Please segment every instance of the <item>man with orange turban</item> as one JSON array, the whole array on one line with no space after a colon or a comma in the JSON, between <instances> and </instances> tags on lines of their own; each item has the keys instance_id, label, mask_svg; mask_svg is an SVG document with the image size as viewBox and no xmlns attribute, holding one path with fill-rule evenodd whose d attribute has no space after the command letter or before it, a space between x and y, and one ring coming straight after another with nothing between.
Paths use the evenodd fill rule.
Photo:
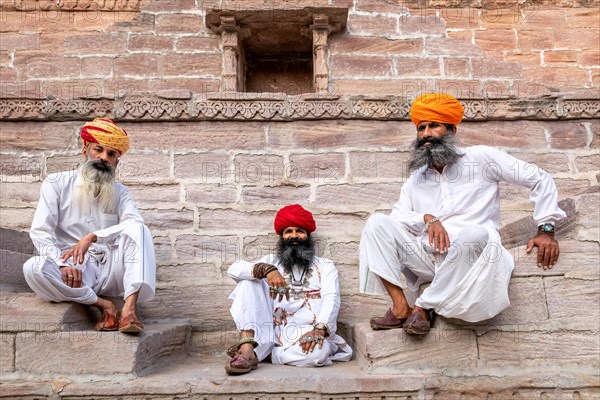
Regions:
<instances>
[{"instance_id":1,"label":"man with orange turban","mask_svg":"<svg viewBox=\"0 0 600 400\"><path fill-rule=\"evenodd\" d=\"M127 187L115 182L115 172L121 156L129 149L129 138L126 132L111 120L98 118L83 125L80 134L84 145L82 150L83 162L77 171L65 171L48 175L41 186L40 198L31 227L30 236L39 254L24 263L24 276L30 287L43 299L56 302L69 301L96 306L101 311L101 317L96 326L96 330L103 331L117 330L128 333L140 333L143 329L143 325L136 316L136 304L153 298L155 291L155 256L152 237L137 209ZM124 305L120 311L113 302L100 296L124 296Z\"/></svg>"},{"instance_id":2,"label":"man with orange turban","mask_svg":"<svg viewBox=\"0 0 600 400\"><path fill-rule=\"evenodd\" d=\"M390 294L392 306L383 317L371 318L372 329L403 328L407 334L425 334L429 331L434 313L471 322L481 321L495 316L509 305L508 286L514 264L512 257L501 244L499 233L499 182L507 182L528 187L534 208L533 217L539 228L536 236L528 243L527 252L538 246L538 266L547 269L556 263L560 248L554 237L554 224L567 215L557 205L558 194L553 179L543 170L491 147L477 146L462 148L456 145L455 136L463 115L463 106L452 96L438 93L420 95L412 104L410 115L418 134L413 144L413 156L409 164L412 174L402 188L399 199L390 215L374 214L366 223L360 243L360 291L369 294ZM403 291L407 288L416 292L423 283L431 283L416 300L413 309L408 304Z\"/></svg>"},{"instance_id":3,"label":"man with orange turban","mask_svg":"<svg viewBox=\"0 0 600 400\"><path fill-rule=\"evenodd\" d=\"M270 355L272 363L300 366L324 366L336 361L348 361L352 353L351 347L336 333L336 321L340 306L340 299L338 273L332 261L316 256L311 233L317 229L311 213L297 203L279 209L274 222L275 231L279 236L277 253L267 255L257 262L237 261L229 267L228 273L238 284L230 297L233 301L231 312L242 338L226 352L231 358L225 365L226 373L233 375L243 374L257 368L258 363Z\"/></svg>"}]
</instances>

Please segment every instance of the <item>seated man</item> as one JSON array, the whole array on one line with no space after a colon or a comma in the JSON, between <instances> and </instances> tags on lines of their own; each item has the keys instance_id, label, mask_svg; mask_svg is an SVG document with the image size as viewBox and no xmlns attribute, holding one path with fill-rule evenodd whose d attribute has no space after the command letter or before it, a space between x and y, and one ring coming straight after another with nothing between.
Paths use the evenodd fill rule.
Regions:
<instances>
[{"instance_id":1,"label":"seated man","mask_svg":"<svg viewBox=\"0 0 600 400\"><path fill-rule=\"evenodd\" d=\"M353 349L336 333L336 321L340 306L338 274L332 261L315 256L314 244L310 235L316 228L312 214L299 205L295 204L283 208L277 213L274 224L276 233L280 235L277 254L266 255L257 263L238 261L230 266L228 273L238 284L230 297L233 301L231 312L242 337L227 353L231 358L225 366L227 374L235 375L246 373L257 367L258 363L271 354L271 363L301 366L321 366L330 364L334 361L349 361Z\"/></svg>"},{"instance_id":2,"label":"seated man","mask_svg":"<svg viewBox=\"0 0 600 400\"><path fill-rule=\"evenodd\" d=\"M528 242L527 252L538 246L537 266L550 269L556 262L559 254L559 246L553 236L555 222L565 217L565 213L557 206L557 189L551 177L543 170L491 147L479 146L460 148L455 145L456 125L462 121L463 107L454 97L442 94L427 94L418 97L412 104L410 115L417 129L417 137L413 145L413 156L409 166L413 172L402 188L399 200L394 206L390 216L375 214L366 223L360 243L360 292L372 294L389 294L393 304L384 317L373 318L370 323L373 329L403 328L408 334L425 334L429 331L432 312L451 318L458 318L472 323L494 317L509 305L508 286L514 264L511 255L502 247L499 234L499 182L503 181L531 188L530 199L534 205L533 218L539 227L537 235ZM414 308L409 308L403 290L407 287L400 275L403 274L410 289L416 292L422 283L432 282L416 300Z\"/></svg>"},{"instance_id":3,"label":"seated man","mask_svg":"<svg viewBox=\"0 0 600 400\"><path fill-rule=\"evenodd\" d=\"M152 237L137 209L127 187L115 182L115 171L121 157L129 148L129 140L126 132L110 120L99 118L84 125L80 134L83 140L83 163L76 172L68 171L51 174L42 182L40 198L29 235L40 255L28 260L24 265L24 276L29 286L43 299L56 302L69 301L96 306L102 312L101 318L96 326L96 330L105 331L117 330L130 333L139 333L144 329L136 314L136 303L152 299L155 292L155 257ZM97 296L123 296L125 301L119 317L118 307L109 300Z\"/></svg>"}]
</instances>

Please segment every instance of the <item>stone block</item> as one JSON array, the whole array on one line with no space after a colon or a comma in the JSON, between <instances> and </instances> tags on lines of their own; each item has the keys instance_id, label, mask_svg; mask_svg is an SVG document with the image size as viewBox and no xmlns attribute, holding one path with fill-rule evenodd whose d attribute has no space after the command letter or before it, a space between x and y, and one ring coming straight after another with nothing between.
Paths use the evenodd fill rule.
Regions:
<instances>
[{"instance_id":1,"label":"stone block","mask_svg":"<svg viewBox=\"0 0 600 400\"><path fill-rule=\"evenodd\" d=\"M591 85L589 71L582 68L567 66L555 67L557 66L547 66L538 68L525 70L523 72L523 78L530 83L538 84L543 86L547 86L556 90L563 90L571 88L576 88Z\"/></svg>"},{"instance_id":2,"label":"stone block","mask_svg":"<svg viewBox=\"0 0 600 400\"><path fill-rule=\"evenodd\" d=\"M360 236L369 214L363 211L357 211L355 212L332 212L316 214L314 215L319 231L319 235L327 237L334 237L338 240L358 240Z\"/></svg>"},{"instance_id":3,"label":"stone block","mask_svg":"<svg viewBox=\"0 0 600 400\"><path fill-rule=\"evenodd\" d=\"M170 177L170 156L166 154L133 154L128 152L122 159L118 168L118 175L120 180L126 184L130 184L144 181ZM135 138L132 138L134 148L137 144ZM133 135L137 134L134 127Z\"/></svg>"},{"instance_id":4,"label":"stone block","mask_svg":"<svg viewBox=\"0 0 600 400\"><path fill-rule=\"evenodd\" d=\"M349 152L351 175L354 179L359 178L385 178L397 180L403 179L407 179L410 174L408 164L410 157L410 153L406 152Z\"/></svg>"},{"instance_id":5,"label":"stone block","mask_svg":"<svg viewBox=\"0 0 600 400\"><path fill-rule=\"evenodd\" d=\"M433 91L435 86L433 80L421 79L411 79L407 78L402 80L394 79L381 80L359 79L336 79L331 82L332 94L357 95L382 96L393 95L401 97L414 97L423 92Z\"/></svg>"},{"instance_id":6,"label":"stone block","mask_svg":"<svg viewBox=\"0 0 600 400\"><path fill-rule=\"evenodd\" d=\"M483 144L491 146L520 149L529 148L545 148L547 145L543 125L535 121L495 121L491 122L466 122L461 124L456 135L463 145L474 145ZM493 137L483 137L480 132L494 131ZM528 135L522 135L518 132L528 132Z\"/></svg>"},{"instance_id":7,"label":"stone block","mask_svg":"<svg viewBox=\"0 0 600 400\"><path fill-rule=\"evenodd\" d=\"M263 150L265 146L264 124L248 122L237 123L225 122L184 122L173 122L162 126L159 132L155 123L135 123L131 125L123 124L125 130L135 132L135 150L155 150L166 151L172 149L192 149L199 152L217 150L224 151L233 149L238 150ZM201 140L204 138L210 138L210 140ZM0 144L1 151L4 144Z\"/></svg>"},{"instance_id":8,"label":"stone block","mask_svg":"<svg viewBox=\"0 0 600 400\"><path fill-rule=\"evenodd\" d=\"M269 205L274 204L282 205L293 203L299 203L303 204L308 202L311 192L309 185L301 186L283 185L281 186L272 187L264 186L243 186L241 195L244 204L251 205L265 204Z\"/></svg>"},{"instance_id":9,"label":"stone block","mask_svg":"<svg viewBox=\"0 0 600 400\"><path fill-rule=\"evenodd\" d=\"M113 59L109 57L86 57L81 59L81 75L88 77L107 77L111 75L113 71Z\"/></svg>"},{"instance_id":10,"label":"stone block","mask_svg":"<svg viewBox=\"0 0 600 400\"><path fill-rule=\"evenodd\" d=\"M214 282L207 285L187 287L174 287L157 289L155 300L139 305L143 319L155 320L172 319L186 320L194 327L209 323L221 323L231 321L231 316L229 310L231 306L231 301L227 299L234 288L234 281L230 279L228 284L215 285Z\"/></svg>"},{"instance_id":11,"label":"stone block","mask_svg":"<svg viewBox=\"0 0 600 400\"><path fill-rule=\"evenodd\" d=\"M153 54L141 53L139 54L121 55L114 60L114 73L116 77L128 76L126 77L136 76L146 78L159 76L161 64L163 63L163 57L159 55Z\"/></svg>"},{"instance_id":12,"label":"stone block","mask_svg":"<svg viewBox=\"0 0 600 400\"><path fill-rule=\"evenodd\" d=\"M146 369L156 366L161 357L183 352L188 330L186 325L164 324L147 324L143 333L138 336L134 336L123 334L117 331L111 332L79 331L57 332L51 335L39 333L18 333L16 340L16 357L15 366L16 370L33 373L90 374L141 373Z\"/></svg>"},{"instance_id":13,"label":"stone block","mask_svg":"<svg viewBox=\"0 0 600 400\"><path fill-rule=\"evenodd\" d=\"M211 184L201 184L197 185L189 184L184 188L185 196L185 201L203 205L210 204L233 204L237 203L237 190L235 185Z\"/></svg>"},{"instance_id":14,"label":"stone block","mask_svg":"<svg viewBox=\"0 0 600 400\"><path fill-rule=\"evenodd\" d=\"M0 249L0 264L2 267L0 270L0 291L13 292L27 292L31 291L27 284L23 275L23 264L33 255L2 249Z\"/></svg>"},{"instance_id":15,"label":"stone block","mask_svg":"<svg viewBox=\"0 0 600 400\"><path fill-rule=\"evenodd\" d=\"M397 29L398 19L381 15L362 15L350 14L348 21L348 31L352 34L359 34L375 36L383 36L381 37L396 35L397 33Z\"/></svg>"},{"instance_id":16,"label":"stone block","mask_svg":"<svg viewBox=\"0 0 600 400\"><path fill-rule=\"evenodd\" d=\"M433 58L411 57L396 57L394 60L396 74L401 77L419 77L432 76L439 77L441 74L439 59L437 57Z\"/></svg>"},{"instance_id":17,"label":"stone block","mask_svg":"<svg viewBox=\"0 0 600 400\"><path fill-rule=\"evenodd\" d=\"M177 264L162 264L157 267L157 287L161 289L166 289L174 287L196 287L209 284L222 284L221 270L213 263L179 263Z\"/></svg>"},{"instance_id":18,"label":"stone block","mask_svg":"<svg viewBox=\"0 0 600 400\"><path fill-rule=\"evenodd\" d=\"M132 196L138 205L146 204L177 204L180 200L180 185L176 184L156 184L152 185L146 184L137 184L128 186Z\"/></svg>"},{"instance_id":19,"label":"stone block","mask_svg":"<svg viewBox=\"0 0 600 400\"><path fill-rule=\"evenodd\" d=\"M543 60L544 64L578 64L579 60L579 52L572 50L547 50L542 53L543 55Z\"/></svg>"},{"instance_id":20,"label":"stone block","mask_svg":"<svg viewBox=\"0 0 600 400\"><path fill-rule=\"evenodd\" d=\"M157 32L160 34L185 34L187 33L196 34L204 29L203 19L200 15L186 14L159 14L157 21Z\"/></svg>"},{"instance_id":21,"label":"stone block","mask_svg":"<svg viewBox=\"0 0 600 400\"><path fill-rule=\"evenodd\" d=\"M522 29L517 31L518 44L520 51L525 51L549 49L553 48L553 29Z\"/></svg>"},{"instance_id":22,"label":"stone block","mask_svg":"<svg viewBox=\"0 0 600 400\"><path fill-rule=\"evenodd\" d=\"M0 333L0 372L10 372L14 371L15 355L15 342L16 334L6 333Z\"/></svg>"},{"instance_id":23,"label":"stone block","mask_svg":"<svg viewBox=\"0 0 600 400\"><path fill-rule=\"evenodd\" d=\"M446 35L446 27L443 19L435 16L427 15L401 15L399 18L399 33L401 36L414 37L420 38L425 36L429 37L442 36Z\"/></svg>"},{"instance_id":24,"label":"stone block","mask_svg":"<svg viewBox=\"0 0 600 400\"><path fill-rule=\"evenodd\" d=\"M230 227L236 226L238 229L249 230L256 232L267 232L272 230L273 219L277 211L244 211L229 209L205 209L199 209L199 229L218 229L230 231Z\"/></svg>"},{"instance_id":25,"label":"stone block","mask_svg":"<svg viewBox=\"0 0 600 400\"><path fill-rule=\"evenodd\" d=\"M341 121L309 121L290 124L272 124L269 135L268 145L276 149L287 150L295 150L299 148L310 150L316 150L334 148L341 146L363 150L370 148L375 148L379 149L383 146L397 148L407 148L414 135L414 125L408 123L361 121Z\"/></svg>"},{"instance_id":26,"label":"stone block","mask_svg":"<svg viewBox=\"0 0 600 400\"><path fill-rule=\"evenodd\" d=\"M239 339L239 332L229 324L221 323L223 324L215 324L216 330L207 330L208 326L204 326L199 330L192 332L190 343L190 351L196 353L214 353L220 355L226 349Z\"/></svg>"},{"instance_id":27,"label":"stone block","mask_svg":"<svg viewBox=\"0 0 600 400\"><path fill-rule=\"evenodd\" d=\"M130 51L152 51L161 52L174 50L175 39L171 37L158 36L152 35L142 34L137 35L131 35L129 39L128 47Z\"/></svg>"},{"instance_id":28,"label":"stone block","mask_svg":"<svg viewBox=\"0 0 600 400\"><path fill-rule=\"evenodd\" d=\"M2 383L2 389L0 392L0 398L17 399L36 399L51 398L54 394L53 388L51 382L15 382L7 381Z\"/></svg>"},{"instance_id":29,"label":"stone block","mask_svg":"<svg viewBox=\"0 0 600 400\"><path fill-rule=\"evenodd\" d=\"M568 49L597 50L598 48L597 44L600 40L600 33L597 28L585 28L563 29L555 29L555 47L558 48Z\"/></svg>"},{"instance_id":30,"label":"stone block","mask_svg":"<svg viewBox=\"0 0 600 400\"><path fill-rule=\"evenodd\" d=\"M592 67L600 65L600 50L596 49L594 50L585 50L581 52L581 59L580 64L585 67Z\"/></svg>"},{"instance_id":31,"label":"stone block","mask_svg":"<svg viewBox=\"0 0 600 400\"><path fill-rule=\"evenodd\" d=\"M3 203L3 205L7 205L14 204L18 205L22 203L35 203L39 200L41 181L36 182L26 183L14 182L2 182L2 190L0 190L0 199Z\"/></svg>"},{"instance_id":32,"label":"stone block","mask_svg":"<svg viewBox=\"0 0 600 400\"><path fill-rule=\"evenodd\" d=\"M2 183L10 181L19 181L21 182L33 180L39 180L42 174L41 161L41 157L37 156L26 156L3 154L0 164L0 179L2 179Z\"/></svg>"},{"instance_id":33,"label":"stone block","mask_svg":"<svg viewBox=\"0 0 600 400\"><path fill-rule=\"evenodd\" d=\"M20 208L2 207L0 210L0 219L2 222L3 228L23 231L30 229L33 216L35 212L35 208L31 207L24 208Z\"/></svg>"},{"instance_id":34,"label":"stone block","mask_svg":"<svg viewBox=\"0 0 600 400\"><path fill-rule=\"evenodd\" d=\"M220 82L218 79L204 78L189 78L167 77L163 79L150 79L149 84L152 91L171 90L188 90L196 94L219 92Z\"/></svg>"},{"instance_id":35,"label":"stone block","mask_svg":"<svg viewBox=\"0 0 600 400\"><path fill-rule=\"evenodd\" d=\"M179 209L140 209L140 212L146 223L150 229L156 229L160 230L169 229L184 229L193 227L194 217L194 211L188 208L181 208Z\"/></svg>"},{"instance_id":36,"label":"stone block","mask_svg":"<svg viewBox=\"0 0 600 400\"><path fill-rule=\"evenodd\" d=\"M90 307L75 303L57 303L45 301L33 293L16 293L0 292L0 313L2 317L0 330L3 332L54 332L59 331L68 325L87 326L91 326L93 320L92 317Z\"/></svg>"},{"instance_id":37,"label":"stone block","mask_svg":"<svg viewBox=\"0 0 600 400\"><path fill-rule=\"evenodd\" d=\"M393 205L398 199L400 193L401 183L364 183L366 184L340 185L321 185L317 188L316 197L316 204L320 207L334 207L338 209L353 209L359 206L360 210L373 210L379 207Z\"/></svg>"},{"instance_id":38,"label":"stone block","mask_svg":"<svg viewBox=\"0 0 600 400\"><path fill-rule=\"evenodd\" d=\"M39 44L40 33L31 33L27 34L17 33L3 33L2 39L2 43L0 46L0 50L32 50L39 49L40 43Z\"/></svg>"},{"instance_id":39,"label":"stone block","mask_svg":"<svg viewBox=\"0 0 600 400\"><path fill-rule=\"evenodd\" d=\"M232 263L239 259L240 255L240 250L237 236L233 235L212 236L198 235L180 235L176 237L175 245L175 249L178 259L183 260L197 260L203 263L210 263L214 262L221 263Z\"/></svg>"},{"instance_id":40,"label":"stone block","mask_svg":"<svg viewBox=\"0 0 600 400\"><path fill-rule=\"evenodd\" d=\"M319 184L328 183L337 183L344 180L346 171L345 156L343 153L321 153L317 154L291 154L289 159L290 163L287 169L289 178L294 181L298 180L311 182Z\"/></svg>"},{"instance_id":41,"label":"stone block","mask_svg":"<svg viewBox=\"0 0 600 400\"><path fill-rule=\"evenodd\" d=\"M471 41L457 39L449 37L447 38L433 38L426 38L425 45L425 53L431 56L436 55L451 55L464 57L473 56L483 56L484 52L479 46L471 45Z\"/></svg>"},{"instance_id":42,"label":"stone block","mask_svg":"<svg viewBox=\"0 0 600 400\"><path fill-rule=\"evenodd\" d=\"M600 349L597 332L579 332L567 331L557 332L535 331L516 331L512 332L500 331L490 331L477 338L479 351L480 367L510 367L514 368L545 367L549 365L560 366L564 368L577 366L592 368L598 368L600 363L598 356Z\"/></svg>"},{"instance_id":43,"label":"stone block","mask_svg":"<svg viewBox=\"0 0 600 400\"><path fill-rule=\"evenodd\" d=\"M547 277L544 279L546 290L546 294L550 316L551 319L567 319L584 315L594 322L591 326L581 327L583 329L589 329L593 330L598 328L597 322L600 318L600 280L589 280L571 279L559 277ZM595 268L591 265L590 268Z\"/></svg>"},{"instance_id":44,"label":"stone block","mask_svg":"<svg viewBox=\"0 0 600 400\"><path fill-rule=\"evenodd\" d=\"M186 10L196 10L195 0L164 0L158 3L152 2L142 4L142 11L149 12L167 12L165 11L176 12ZM205 2L201 3L205 5Z\"/></svg>"},{"instance_id":45,"label":"stone block","mask_svg":"<svg viewBox=\"0 0 600 400\"><path fill-rule=\"evenodd\" d=\"M277 249L277 243L280 237L273 231L268 234L262 235L245 236L243 239L243 245L240 259L251 262L255 262L270 254L276 253ZM313 236L315 243L315 251L317 255L321 255L322 247L317 236ZM224 271L229 265L223 265ZM325 254L321 256L327 257Z\"/></svg>"},{"instance_id":46,"label":"stone block","mask_svg":"<svg viewBox=\"0 0 600 400\"><path fill-rule=\"evenodd\" d=\"M81 62L79 58L69 57L49 57L42 60L32 62L27 65L26 77L31 79L36 78L55 78L59 77L68 78L78 77L81 73Z\"/></svg>"},{"instance_id":47,"label":"stone block","mask_svg":"<svg viewBox=\"0 0 600 400\"><path fill-rule=\"evenodd\" d=\"M469 60L465 58L444 58L443 61L444 68L444 72L445 76L450 77L461 77L466 78L470 77L469 70Z\"/></svg>"},{"instance_id":48,"label":"stone block","mask_svg":"<svg viewBox=\"0 0 600 400\"><path fill-rule=\"evenodd\" d=\"M552 174L561 173L569 173L569 158L567 154L551 153L553 154L545 153L524 152L519 150L513 150L508 153L517 158L539 167Z\"/></svg>"},{"instance_id":49,"label":"stone block","mask_svg":"<svg viewBox=\"0 0 600 400\"><path fill-rule=\"evenodd\" d=\"M516 35L512 29L487 29L485 30L479 30L475 31L475 45L487 51L496 52L506 50L510 51L516 49Z\"/></svg>"},{"instance_id":50,"label":"stone block","mask_svg":"<svg viewBox=\"0 0 600 400\"><path fill-rule=\"evenodd\" d=\"M64 44L65 54L81 55L88 54L92 54L96 55L101 54L122 54L127 49L127 38L125 34L119 33L115 34L101 33L84 33L86 34L70 35L64 36ZM97 45L102 42L102 46Z\"/></svg>"},{"instance_id":51,"label":"stone block","mask_svg":"<svg viewBox=\"0 0 600 400\"><path fill-rule=\"evenodd\" d=\"M171 240L169 236L154 236L153 239L156 259L158 263L166 262L172 259L172 249Z\"/></svg>"},{"instance_id":52,"label":"stone block","mask_svg":"<svg viewBox=\"0 0 600 400\"><path fill-rule=\"evenodd\" d=\"M219 39L212 37L183 37L178 39L176 43L176 47L177 51L182 52L213 52L218 53L220 48L220 43Z\"/></svg>"},{"instance_id":53,"label":"stone block","mask_svg":"<svg viewBox=\"0 0 600 400\"><path fill-rule=\"evenodd\" d=\"M226 174L228 182L232 182L246 184L270 184L284 180L297 180L294 175L289 166L284 166L283 157L278 155L266 154L237 154L234 158L233 169Z\"/></svg>"},{"instance_id":54,"label":"stone block","mask_svg":"<svg viewBox=\"0 0 600 400\"><path fill-rule=\"evenodd\" d=\"M363 54L374 54L378 55L385 54L394 54L398 55L417 54L421 53L423 46L423 39L398 39L394 40L386 38L369 36L339 36L333 35L330 40L330 50L332 54L340 53Z\"/></svg>"},{"instance_id":55,"label":"stone block","mask_svg":"<svg viewBox=\"0 0 600 400\"><path fill-rule=\"evenodd\" d=\"M221 55L211 54L189 54L177 53L169 56L169 62L164 64L163 69L164 76L175 76L198 75L205 77L220 77L221 73Z\"/></svg>"},{"instance_id":56,"label":"stone block","mask_svg":"<svg viewBox=\"0 0 600 400\"><path fill-rule=\"evenodd\" d=\"M174 164L175 177L180 178L190 178L200 181L204 183L209 182L214 182L225 183L229 176L231 170L230 165L230 157L228 154L208 153L190 153L192 154L175 155Z\"/></svg>"},{"instance_id":57,"label":"stone block","mask_svg":"<svg viewBox=\"0 0 600 400\"><path fill-rule=\"evenodd\" d=\"M486 60L473 59L472 64L473 78L502 78L519 79L522 75L522 67L519 63L513 62Z\"/></svg>"},{"instance_id":58,"label":"stone block","mask_svg":"<svg viewBox=\"0 0 600 400\"><path fill-rule=\"evenodd\" d=\"M366 77L373 78L392 77L392 60L388 58L374 57L337 55L331 57L331 69L335 77L351 77L362 78Z\"/></svg>"},{"instance_id":59,"label":"stone block","mask_svg":"<svg viewBox=\"0 0 600 400\"><path fill-rule=\"evenodd\" d=\"M545 128L547 128L551 136L550 141L552 147L558 149L572 149L583 148L586 146L587 138L587 132L585 127L581 123L561 121L554 122L552 121L548 121L543 124Z\"/></svg>"},{"instance_id":60,"label":"stone block","mask_svg":"<svg viewBox=\"0 0 600 400\"><path fill-rule=\"evenodd\" d=\"M581 156L575 157L575 165L578 172L586 173L591 172L596 172L600 171L600 154L592 154L594 155Z\"/></svg>"},{"instance_id":61,"label":"stone block","mask_svg":"<svg viewBox=\"0 0 600 400\"><path fill-rule=\"evenodd\" d=\"M39 122L11 122L3 121L0 133L0 151L15 151L22 152L59 150L63 151L67 149L78 149L79 146L76 132L81 128L81 122L48 122L44 123L44 130L39 130Z\"/></svg>"},{"instance_id":62,"label":"stone block","mask_svg":"<svg viewBox=\"0 0 600 400\"><path fill-rule=\"evenodd\" d=\"M401 329L396 329L384 331L374 331L366 322L355 325L354 332L354 337L357 350L365 360L368 370L372 372L395 374L404 373L408 370L414 370L429 371L446 368L450 365L455 369L471 369L476 367L477 361L477 346L475 333L471 330L442 330L434 328L425 337L416 337L408 335Z\"/></svg>"}]
</instances>

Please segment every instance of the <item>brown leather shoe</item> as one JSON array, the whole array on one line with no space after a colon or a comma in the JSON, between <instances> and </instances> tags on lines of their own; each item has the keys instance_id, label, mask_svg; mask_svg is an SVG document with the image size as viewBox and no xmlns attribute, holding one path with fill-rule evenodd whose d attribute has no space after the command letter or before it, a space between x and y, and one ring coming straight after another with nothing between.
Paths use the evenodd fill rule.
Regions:
<instances>
[{"instance_id":1,"label":"brown leather shoe","mask_svg":"<svg viewBox=\"0 0 600 400\"><path fill-rule=\"evenodd\" d=\"M373 317L370 321L371 328L374 330L383 330L390 329L401 328L406 320L407 319L400 319L396 317L393 313L390 307L383 317Z\"/></svg>"},{"instance_id":2,"label":"brown leather shoe","mask_svg":"<svg viewBox=\"0 0 600 400\"><path fill-rule=\"evenodd\" d=\"M257 368L259 362L257 358L255 352L255 357L251 360L246 359L240 354L238 354L233 358L226 363L225 366L226 373L229 375L239 375L248 373L252 370Z\"/></svg>"},{"instance_id":3,"label":"brown leather shoe","mask_svg":"<svg viewBox=\"0 0 600 400\"><path fill-rule=\"evenodd\" d=\"M130 314L120 319L118 328L120 332L127 333L140 333L144 330L143 324L139 321L134 313L130 313Z\"/></svg>"},{"instance_id":4,"label":"brown leather shoe","mask_svg":"<svg viewBox=\"0 0 600 400\"><path fill-rule=\"evenodd\" d=\"M119 322L118 315L112 315L106 310L102 312L101 317L95 326L95 331L113 331L117 330L119 326Z\"/></svg>"},{"instance_id":5,"label":"brown leather shoe","mask_svg":"<svg viewBox=\"0 0 600 400\"><path fill-rule=\"evenodd\" d=\"M430 331L431 327L431 323L434 315L433 310L426 310L419 307L414 307L412 313L405 322L403 326L404 331L408 334L415 335L425 335ZM424 310L427 316L422 315Z\"/></svg>"}]
</instances>

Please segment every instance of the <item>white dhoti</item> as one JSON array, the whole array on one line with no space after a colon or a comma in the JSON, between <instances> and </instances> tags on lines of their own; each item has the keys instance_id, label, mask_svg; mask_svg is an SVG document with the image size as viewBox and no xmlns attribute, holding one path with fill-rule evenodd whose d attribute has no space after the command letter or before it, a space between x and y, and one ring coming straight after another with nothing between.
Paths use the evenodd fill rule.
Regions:
<instances>
[{"instance_id":1,"label":"white dhoti","mask_svg":"<svg viewBox=\"0 0 600 400\"><path fill-rule=\"evenodd\" d=\"M84 263L75 267L82 269L82 288L71 288L63 282L59 268L53 257L41 255L31 258L25 263L23 268L26 281L33 291L45 300L58 302L69 301L85 304L96 304L99 295L115 297L121 295L125 299L130 295L139 291L138 302L150 301L154 296L155 290L156 263L152 237L149 230L143 223L131 222L126 225L116 238L105 244L92 244L86 255Z\"/></svg>"},{"instance_id":2,"label":"white dhoti","mask_svg":"<svg viewBox=\"0 0 600 400\"><path fill-rule=\"evenodd\" d=\"M360 292L371 294L386 294L381 278L401 288L417 291L420 285L427 282L432 283L416 300L415 305L427 309L434 309L436 313L449 318L457 318L472 322L480 321L493 317L509 306L508 287L514 263L511 255L502 247L497 231L477 226L464 227L459 233L446 254L436 253L402 225L388 216L381 214L374 214L366 223L360 243ZM406 284L402 278L401 273L406 279Z\"/></svg>"},{"instance_id":3,"label":"white dhoti","mask_svg":"<svg viewBox=\"0 0 600 400\"><path fill-rule=\"evenodd\" d=\"M352 349L338 334L325 338L322 349L316 345L312 353L303 354L299 340L303 334L313 330L312 320L306 318L309 314L302 306L305 300L284 300L280 303L270 298L268 285L265 280L240 280L230 296L233 301L231 312L238 330L253 330L255 340L259 345L255 351L260 362L270 354L272 363L308 367L312 367L328 365L335 361L347 361L351 358ZM280 317L285 314L285 321L279 320L275 323L274 313ZM315 318L311 311L311 318Z\"/></svg>"}]
</instances>

